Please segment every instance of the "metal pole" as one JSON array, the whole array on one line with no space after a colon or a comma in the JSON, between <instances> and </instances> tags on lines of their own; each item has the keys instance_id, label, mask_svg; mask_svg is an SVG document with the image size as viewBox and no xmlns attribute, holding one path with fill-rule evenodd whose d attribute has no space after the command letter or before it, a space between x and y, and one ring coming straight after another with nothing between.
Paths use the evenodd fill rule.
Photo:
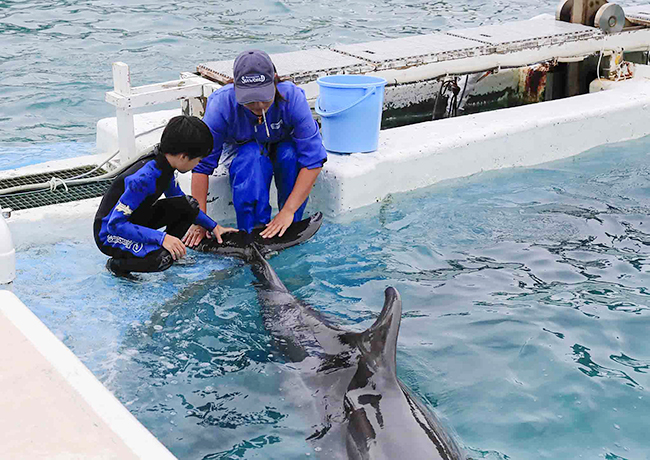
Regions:
<instances>
[{"instance_id":1,"label":"metal pole","mask_svg":"<svg viewBox=\"0 0 650 460\"><path fill-rule=\"evenodd\" d=\"M136 158L135 134L133 112L131 108L116 108L118 143L120 153L119 157L122 164L126 164ZM113 69L114 91L123 96L129 96L131 93L130 73L128 65L121 62L115 62L112 67Z\"/></svg>"},{"instance_id":2,"label":"metal pole","mask_svg":"<svg viewBox=\"0 0 650 460\"><path fill-rule=\"evenodd\" d=\"M567 75L566 96L568 97L578 95L580 91L580 72L581 62L576 62L567 64ZM573 5L571 11L571 22L578 24L586 24L587 18L585 17L587 9L587 0L573 0Z\"/></svg>"}]
</instances>

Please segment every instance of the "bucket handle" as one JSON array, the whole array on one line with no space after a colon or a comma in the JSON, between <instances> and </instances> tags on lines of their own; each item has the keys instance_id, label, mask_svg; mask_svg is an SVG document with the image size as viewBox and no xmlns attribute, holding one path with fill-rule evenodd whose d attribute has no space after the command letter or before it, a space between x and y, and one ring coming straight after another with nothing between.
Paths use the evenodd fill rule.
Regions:
<instances>
[{"instance_id":1,"label":"bucket handle","mask_svg":"<svg viewBox=\"0 0 650 460\"><path fill-rule=\"evenodd\" d=\"M377 87L368 88L368 89L364 95L358 100L349 106L343 109L338 110L333 112L324 112L320 107L320 95L317 99L314 108L316 113L322 117L331 117L335 116L352 108L360 103L366 99L375 92Z\"/></svg>"}]
</instances>

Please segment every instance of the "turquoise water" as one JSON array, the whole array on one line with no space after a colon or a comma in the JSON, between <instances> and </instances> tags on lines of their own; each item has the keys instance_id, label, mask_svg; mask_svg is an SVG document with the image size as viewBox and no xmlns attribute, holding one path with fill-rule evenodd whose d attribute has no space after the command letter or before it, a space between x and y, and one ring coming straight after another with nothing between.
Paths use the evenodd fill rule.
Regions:
<instances>
[{"instance_id":1,"label":"turquoise water","mask_svg":"<svg viewBox=\"0 0 650 460\"><path fill-rule=\"evenodd\" d=\"M649 329L650 201L649 170L650 138L596 149L575 158L534 168L486 173L391 198L335 222L327 222L311 242L276 255L270 262L293 293L352 328L367 328L381 309L384 288L392 284L403 294L404 314L398 349L398 374L437 413L475 459L649 459L650 399L650 345L643 334ZM296 387L298 378L276 353L262 325L249 268L236 261L192 253L193 263L129 282L112 278L104 269L105 259L86 232L56 244L21 248L15 292L179 459L295 458L318 455L305 440L310 422ZM0 1L0 169L92 153L96 120L114 114L103 94L112 87L110 62L120 60L130 64L135 86L170 79L204 61L230 58L252 46L278 52L472 26L554 12L556 2L535 2L301 1L202 2Z\"/></svg>"},{"instance_id":2,"label":"turquoise water","mask_svg":"<svg viewBox=\"0 0 650 460\"><path fill-rule=\"evenodd\" d=\"M518 19L525 19L543 12L554 13L556 1L503 1L463 0L456 2L409 0L355 0L344 2L336 0L294 0L234 2L227 0L168 2L122 0L118 2L103 0L32 0L24 1L0 0L0 170L51 159L49 155L32 150L33 144L43 145L45 151L50 148L48 144L94 142L96 121L104 117L114 116L114 109L104 101L104 93L112 89L111 62L121 61L130 65L133 85L139 86L178 78L181 71L194 71L198 63L234 58L239 52L252 47L262 48L271 53L292 51L340 43L354 43ZM79 151L72 149L61 149L59 155L66 157L77 156ZM31 160L26 163L13 158L26 156Z\"/></svg>"},{"instance_id":3,"label":"turquoise water","mask_svg":"<svg viewBox=\"0 0 650 460\"><path fill-rule=\"evenodd\" d=\"M485 173L391 198L347 217L345 222L327 222L312 241L274 256L270 261L291 292L353 329L367 328L381 309L384 287L396 286L403 298L404 314L398 346L398 373L402 380L436 411L475 459L649 459L647 433L650 426L650 344L645 335L650 327L650 165L650 137L637 141L598 148L577 157L532 168ZM295 375L271 346L261 320L249 268L237 261L192 253L195 262L131 282L113 278L104 270L105 257L96 251L90 237L20 251L15 292L51 328L179 459L293 458L318 455L305 440L310 423Z\"/></svg>"}]
</instances>

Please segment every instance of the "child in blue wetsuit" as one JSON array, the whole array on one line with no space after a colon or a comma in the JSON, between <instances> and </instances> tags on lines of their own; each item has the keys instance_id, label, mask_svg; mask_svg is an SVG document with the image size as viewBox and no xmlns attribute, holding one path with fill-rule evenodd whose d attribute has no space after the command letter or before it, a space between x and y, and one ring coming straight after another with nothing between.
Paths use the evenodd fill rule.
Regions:
<instances>
[{"instance_id":1,"label":"child in blue wetsuit","mask_svg":"<svg viewBox=\"0 0 650 460\"><path fill-rule=\"evenodd\" d=\"M191 225L196 224L213 234L221 243L221 234L235 229L222 228L200 210L197 201L183 193L175 178L175 171L186 172L197 166L200 160L211 152L213 144L211 132L201 120L195 117L178 116L171 119L163 132L160 143L153 152L138 161L115 179L103 198L94 220L94 235L97 246L105 254L111 256L106 267L115 274L124 275L130 272L150 272L166 270L173 262L186 254L185 246L180 239L184 236ZM166 198L159 199L164 192ZM165 231L157 230L164 227Z\"/></svg>"},{"instance_id":2,"label":"child in blue wetsuit","mask_svg":"<svg viewBox=\"0 0 650 460\"><path fill-rule=\"evenodd\" d=\"M255 226L266 225L260 236L267 238L277 235L282 236L292 222L301 220L308 196L327 157L317 124L313 118L303 90L291 82L279 80L270 57L264 51L252 50L240 54L233 63L234 82L219 89L209 97L203 120L209 127L214 139L214 147L211 154L199 163L192 174L192 194L198 201L201 209L205 212L209 177L217 166L223 151L235 155L229 167L230 180L238 228L249 233ZM204 229L194 225L183 240L190 247L197 245L206 234ZM273 176L278 190L279 213L272 220L269 192Z\"/></svg>"}]
</instances>

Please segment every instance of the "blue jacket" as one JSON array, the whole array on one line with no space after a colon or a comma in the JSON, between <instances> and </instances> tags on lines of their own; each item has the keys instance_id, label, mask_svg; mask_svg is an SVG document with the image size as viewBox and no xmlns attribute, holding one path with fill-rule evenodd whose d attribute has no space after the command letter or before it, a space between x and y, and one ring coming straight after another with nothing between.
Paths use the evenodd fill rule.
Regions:
<instances>
[{"instance_id":1,"label":"blue jacket","mask_svg":"<svg viewBox=\"0 0 650 460\"><path fill-rule=\"evenodd\" d=\"M314 120L303 90L290 82L281 82L276 86L284 101L277 97L266 113L266 118L270 136L268 136L264 124L258 124L258 117L249 110L237 103L233 84L226 85L209 96L203 120L211 130L214 141L214 147L212 153L201 161L192 172L211 175L218 164L224 143L231 144L242 144L256 140L262 144L275 143L286 140L294 140L297 149L299 168L315 169L322 166L327 156L316 121Z\"/></svg>"},{"instance_id":2,"label":"blue jacket","mask_svg":"<svg viewBox=\"0 0 650 460\"><path fill-rule=\"evenodd\" d=\"M114 247L141 256L161 247L166 233L161 231L132 223L130 218L139 211L151 207L163 193L169 198L184 195L175 178L174 171L162 153L158 153L156 148L156 153L147 156L137 162L115 179L103 198L95 218L96 238L100 244ZM194 223L211 231L217 223L200 211Z\"/></svg>"}]
</instances>

